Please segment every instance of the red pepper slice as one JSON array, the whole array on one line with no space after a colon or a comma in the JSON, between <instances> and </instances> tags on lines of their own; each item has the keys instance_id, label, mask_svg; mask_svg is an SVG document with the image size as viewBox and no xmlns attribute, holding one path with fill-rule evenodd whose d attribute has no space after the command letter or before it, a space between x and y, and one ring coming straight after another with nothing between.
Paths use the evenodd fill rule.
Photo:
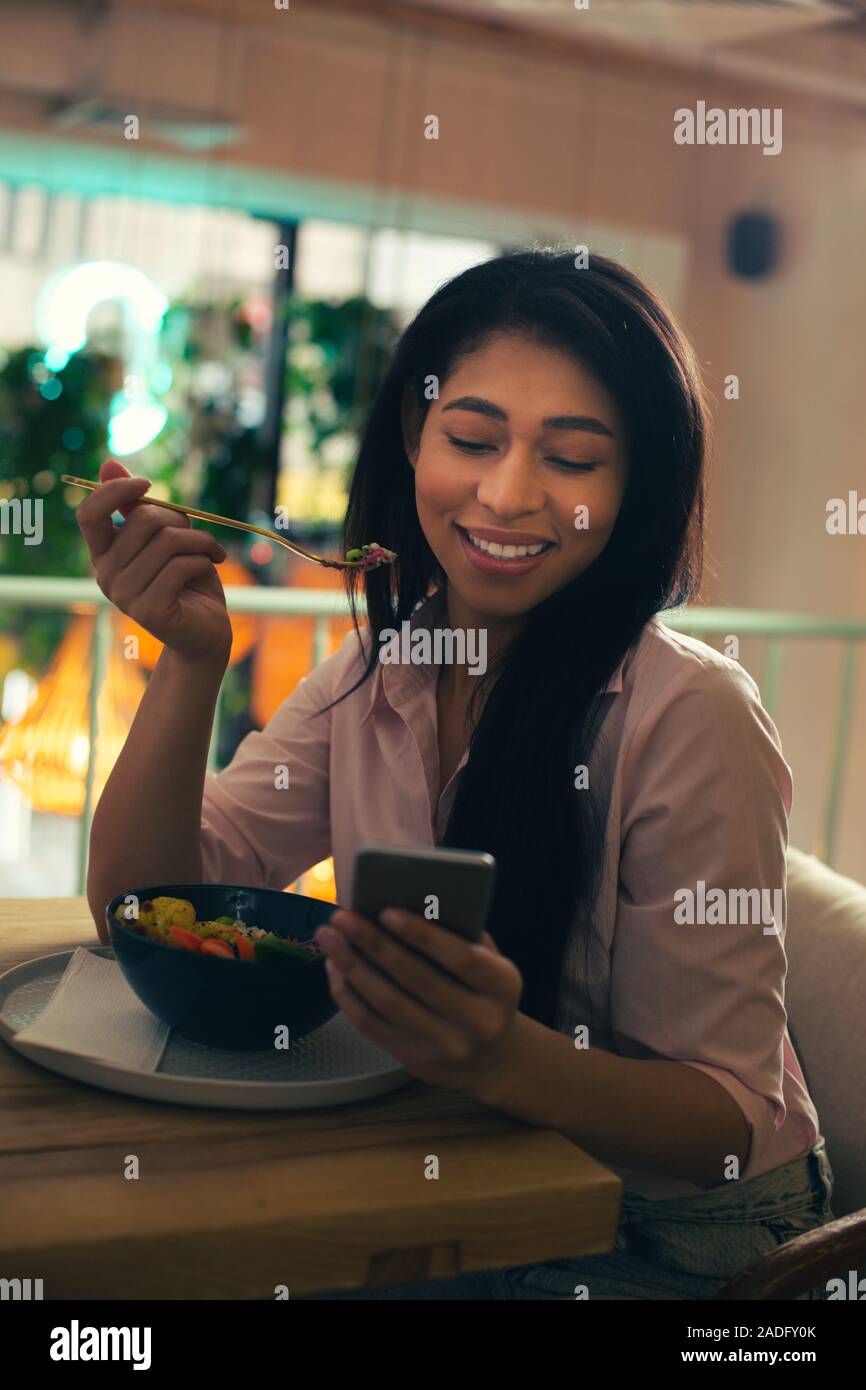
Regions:
<instances>
[{"instance_id":1,"label":"red pepper slice","mask_svg":"<svg viewBox=\"0 0 866 1390\"><path fill-rule=\"evenodd\" d=\"M177 926L171 926L169 933L170 937L176 946L191 950L198 951L202 950L203 945L202 938L187 929Z\"/></svg>"},{"instance_id":2,"label":"red pepper slice","mask_svg":"<svg viewBox=\"0 0 866 1390\"><path fill-rule=\"evenodd\" d=\"M202 953L217 956L226 957L233 959L234 955L230 946L224 941L217 939L208 939L203 941L201 948Z\"/></svg>"},{"instance_id":3,"label":"red pepper slice","mask_svg":"<svg viewBox=\"0 0 866 1390\"><path fill-rule=\"evenodd\" d=\"M240 933L235 933L234 939L237 949L239 959L256 960L254 944L249 938Z\"/></svg>"}]
</instances>

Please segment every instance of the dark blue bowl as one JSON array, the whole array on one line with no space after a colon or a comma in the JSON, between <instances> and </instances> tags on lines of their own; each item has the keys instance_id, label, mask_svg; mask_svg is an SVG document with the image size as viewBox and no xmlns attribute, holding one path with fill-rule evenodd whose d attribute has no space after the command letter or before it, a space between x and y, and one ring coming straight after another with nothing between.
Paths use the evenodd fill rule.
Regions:
<instances>
[{"instance_id":1,"label":"dark blue bowl","mask_svg":"<svg viewBox=\"0 0 866 1390\"><path fill-rule=\"evenodd\" d=\"M111 944L123 974L139 998L160 1019L193 1041L228 1049L273 1049L278 1025L287 1027L291 1043L327 1023L339 1011L330 994L324 960L293 963L222 959L174 947L147 938L116 920L114 913L129 895L120 893L105 907ZM335 905L292 893L219 884L169 884L133 890L139 904L160 895L190 900L199 919L210 920L226 914L284 937L309 940L337 909Z\"/></svg>"}]
</instances>

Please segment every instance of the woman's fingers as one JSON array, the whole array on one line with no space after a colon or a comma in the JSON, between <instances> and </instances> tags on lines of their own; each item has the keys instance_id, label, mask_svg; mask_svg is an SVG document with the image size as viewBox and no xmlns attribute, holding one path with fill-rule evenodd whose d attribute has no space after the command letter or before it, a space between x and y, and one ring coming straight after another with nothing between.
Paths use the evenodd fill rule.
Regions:
<instances>
[{"instance_id":1,"label":"woman's fingers","mask_svg":"<svg viewBox=\"0 0 866 1390\"><path fill-rule=\"evenodd\" d=\"M358 914L341 911L332 916L333 929L343 935L351 948L433 1010L446 1016L472 1017L477 1008L479 995L516 1003L519 998L522 982L516 967L502 955L483 946L467 943L435 924L428 923L414 914L400 913L405 925L398 931L394 927L385 929Z\"/></svg>"},{"instance_id":2,"label":"woman's fingers","mask_svg":"<svg viewBox=\"0 0 866 1390\"><path fill-rule=\"evenodd\" d=\"M128 477L133 476L128 468L118 460L110 457L104 460L100 466L99 473L99 478L101 482L108 481L114 478L121 477Z\"/></svg>"},{"instance_id":3,"label":"woman's fingers","mask_svg":"<svg viewBox=\"0 0 866 1390\"><path fill-rule=\"evenodd\" d=\"M391 1023L415 1027L425 1022L427 1031L432 1030L431 1016L439 1022L445 1031L459 1029L459 1036L468 1035L488 1042L496 1037L502 1026L504 1006L513 1002L504 984L483 994L465 988L461 982L444 973L416 954L389 942L375 941L376 931L371 925L372 936L361 941L361 933L328 947L329 958L349 983L374 1009Z\"/></svg>"},{"instance_id":4,"label":"woman's fingers","mask_svg":"<svg viewBox=\"0 0 866 1390\"><path fill-rule=\"evenodd\" d=\"M359 996L389 1026L428 1030L433 1027L444 1034L449 1024L456 1021L431 1008L429 1003L410 995L392 980L370 965L363 956L355 953L333 958L333 966Z\"/></svg>"},{"instance_id":5,"label":"woman's fingers","mask_svg":"<svg viewBox=\"0 0 866 1390\"><path fill-rule=\"evenodd\" d=\"M142 542L130 560L120 563L113 547L98 575L100 586L113 603L122 609L143 594L169 562L178 556L203 556L217 564L226 558L226 551L209 532L174 526L154 526L148 521L142 521L135 544ZM123 531L134 523L130 520L124 524ZM119 540L115 549L120 552Z\"/></svg>"},{"instance_id":6,"label":"woman's fingers","mask_svg":"<svg viewBox=\"0 0 866 1390\"><path fill-rule=\"evenodd\" d=\"M428 957L443 969L453 974L467 987L483 992L500 977L500 969L503 957L482 944L469 942L459 935L436 922L430 922L416 914L400 909L388 908L380 917L381 927L370 927L381 936L383 930L403 945ZM358 914L342 909L333 915L334 925L339 926L345 920L370 925Z\"/></svg>"},{"instance_id":7,"label":"woman's fingers","mask_svg":"<svg viewBox=\"0 0 866 1390\"><path fill-rule=\"evenodd\" d=\"M149 488L150 480L127 475L104 482L100 487L89 494L77 508L76 519L94 563L112 547L118 530L112 521L112 512L137 501Z\"/></svg>"},{"instance_id":8,"label":"woman's fingers","mask_svg":"<svg viewBox=\"0 0 866 1390\"><path fill-rule=\"evenodd\" d=\"M432 968L430 962L416 952L407 949L376 925L363 918L355 925L341 929L331 928L332 936L323 935L322 942L340 968L352 975L351 956L353 952L375 966L377 970L435 1012L445 1013L448 999L438 982L466 993L457 979L448 977Z\"/></svg>"},{"instance_id":9,"label":"woman's fingers","mask_svg":"<svg viewBox=\"0 0 866 1390\"><path fill-rule=\"evenodd\" d=\"M165 530L172 530L178 533L192 532L191 520L182 514L143 503L137 504L121 526L115 528L115 539L108 552L102 557L98 570L99 579L107 581L131 564L153 539Z\"/></svg>"},{"instance_id":10,"label":"woman's fingers","mask_svg":"<svg viewBox=\"0 0 866 1390\"><path fill-rule=\"evenodd\" d=\"M326 966L332 997L356 1028L385 1049L397 1056L400 1042L410 1035L422 1038L442 1055L456 1061L463 1058L466 1048L466 1040L454 1022L438 1016L391 984L382 976L359 961L350 970L329 961Z\"/></svg>"},{"instance_id":11,"label":"woman's fingers","mask_svg":"<svg viewBox=\"0 0 866 1390\"><path fill-rule=\"evenodd\" d=\"M133 477L129 469L116 459L108 458L100 465L99 476L100 482L106 482L118 478L129 478ZM123 503L118 509L125 518L131 508L135 506L134 502L129 504Z\"/></svg>"}]
</instances>

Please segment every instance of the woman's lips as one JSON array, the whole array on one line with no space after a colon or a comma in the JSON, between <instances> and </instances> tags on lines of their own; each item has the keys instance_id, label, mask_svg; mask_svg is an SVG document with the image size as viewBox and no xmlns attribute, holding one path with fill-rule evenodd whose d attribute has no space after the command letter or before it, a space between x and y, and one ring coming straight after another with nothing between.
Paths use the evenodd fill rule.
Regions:
<instances>
[{"instance_id":1,"label":"woman's lips","mask_svg":"<svg viewBox=\"0 0 866 1390\"><path fill-rule=\"evenodd\" d=\"M505 558L493 556L480 550L471 543L465 531L455 523L455 528L458 534L464 552L470 564L484 574L497 577L519 577L536 568L556 547L552 545L535 555L518 558Z\"/></svg>"}]
</instances>

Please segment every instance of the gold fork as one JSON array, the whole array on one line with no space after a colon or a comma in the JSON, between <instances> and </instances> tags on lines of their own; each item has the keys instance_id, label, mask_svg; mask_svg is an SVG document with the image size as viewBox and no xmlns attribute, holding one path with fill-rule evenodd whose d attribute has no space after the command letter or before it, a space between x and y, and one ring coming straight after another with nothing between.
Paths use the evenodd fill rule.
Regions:
<instances>
[{"instance_id":1,"label":"gold fork","mask_svg":"<svg viewBox=\"0 0 866 1390\"><path fill-rule=\"evenodd\" d=\"M179 512L193 518L238 529L261 536L280 545L295 554L323 566L340 570L367 569L377 567L366 560L329 560L310 551L266 528L224 517L191 507L153 498L145 494L140 500L149 504ZM68 475L60 475L61 481L90 490L95 490L103 484ZM380 547L385 559L380 559L377 564L393 562L397 557L395 553Z\"/></svg>"}]
</instances>

